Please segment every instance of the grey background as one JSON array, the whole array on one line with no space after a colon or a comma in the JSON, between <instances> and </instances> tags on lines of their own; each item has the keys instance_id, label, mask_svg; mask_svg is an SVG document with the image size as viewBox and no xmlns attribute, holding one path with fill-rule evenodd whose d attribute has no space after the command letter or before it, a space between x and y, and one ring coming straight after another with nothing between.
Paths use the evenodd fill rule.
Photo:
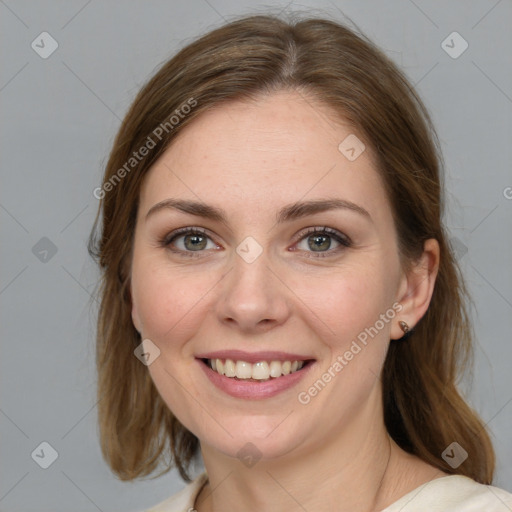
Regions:
<instances>
[{"instance_id":1,"label":"grey background","mask_svg":"<svg viewBox=\"0 0 512 512\"><path fill-rule=\"evenodd\" d=\"M447 169L448 224L475 302L474 324L478 340L473 386L462 383L471 403L491 429L499 463L495 484L512 492L512 389L510 376L512 317L512 188L511 162L512 74L510 63L512 6L511 0L431 1L410 0L267 3L228 0L150 1L43 1L1 0L0 5L1 58L0 95L2 118L0 137L2 184L0 198L1 245L0 296L2 337L0 430L1 440L0 507L1 511L138 511L165 499L184 485L175 471L154 481L123 483L114 478L101 458L96 427L94 347L95 308L89 306L98 275L84 248L98 204L91 191L100 184L101 172L120 121L138 89L159 64L192 39L235 15L253 12L312 9L312 14L331 17L350 25L347 15L403 68L428 105L442 141ZM59 453L55 462L45 471L35 463L30 454L45 440ZM30 45L45 30L60 44L50 58L42 59ZM470 44L456 60L445 52L440 43L455 30Z\"/></svg>"}]
</instances>

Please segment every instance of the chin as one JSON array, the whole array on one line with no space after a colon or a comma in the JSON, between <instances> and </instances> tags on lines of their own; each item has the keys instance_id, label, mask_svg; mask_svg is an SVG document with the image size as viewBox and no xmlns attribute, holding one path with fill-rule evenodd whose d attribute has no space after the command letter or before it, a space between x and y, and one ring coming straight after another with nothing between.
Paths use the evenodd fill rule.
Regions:
<instances>
[{"instance_id":1,"label":"chin","mask_svg":"<svg viewBox=\"0 0 512 512\"><path fill-rule=\"evenodd\" d=\"M251 460L260 459L264 460L277 459L286 455L298 447L300 436L295 427L286 421L286 428L281 428L279 424L283 419L276 421L275 417L242 418L237 422L230 423L231 427L229 431L233 437L227 434L213 437L205 433L204 437L199 437L214 450L218 451L229 457L238 458L243 462L247 458Z\"/></svg>"}]
</instances>

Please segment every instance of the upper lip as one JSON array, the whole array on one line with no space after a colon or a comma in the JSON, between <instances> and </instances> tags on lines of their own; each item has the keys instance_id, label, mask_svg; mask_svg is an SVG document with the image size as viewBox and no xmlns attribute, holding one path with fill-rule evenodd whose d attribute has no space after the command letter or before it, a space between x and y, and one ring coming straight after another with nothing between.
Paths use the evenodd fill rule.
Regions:
<instances>
[{"instance_id":1,"label":"upper lip","mask_svg":"<svg viewBox=\"0 0 512 512\"><path fill-rule=\"evenodd\" d=\"M307 356L291 353L275 351L246 352L241 350L222 350L213 352L203 353L196 355L196 358L201 359L219 359L224 360L229 359L235 361L244 361L252 364L263 361L304 361L313 360L314 358Z\"/></svg>"}]
</instances>

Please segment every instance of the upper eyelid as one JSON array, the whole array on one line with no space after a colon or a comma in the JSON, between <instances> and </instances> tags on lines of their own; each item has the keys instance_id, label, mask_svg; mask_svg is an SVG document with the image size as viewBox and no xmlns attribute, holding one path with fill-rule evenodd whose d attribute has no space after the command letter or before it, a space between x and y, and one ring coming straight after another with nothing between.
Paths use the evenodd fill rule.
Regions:
<instances>
[{"instance_id":1,"label":"upper eyelid","mask_svg":"<svg viewBox=\"0 0 512 512\"><path fill-rule=\"evenodd\" d=\"M341 231L331 227L327 226L315 226L311 227L305 228L299 232L296 236L302 238L307 235L317 233L315 232L322 233L326 233L332 236L338 235L341 238L345 239L346 241L351 243L352 241L348 235Z\"/></svg>"},{"instance_id":2,"label":"upper eyelid","mask_svg":"<svg viewBox=\"0 0 512 512\"><path fill-rule=\"evenodd\" d=\"M162 238L162 242L167 245L174 241L176 239L180 237L185 236L189 234L196 234L205 235L217 244L215 240L215 236L211 234L208 229L203 228L193 227L187 228L179 228L166 235Z\"/></svg>"}]
</instances>

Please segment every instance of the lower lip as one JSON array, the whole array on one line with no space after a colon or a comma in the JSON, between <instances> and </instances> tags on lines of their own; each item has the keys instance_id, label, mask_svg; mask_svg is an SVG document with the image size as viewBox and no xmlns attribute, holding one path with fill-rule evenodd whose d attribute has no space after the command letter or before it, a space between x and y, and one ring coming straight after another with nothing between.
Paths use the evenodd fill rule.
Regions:
<instances>
[{"instance_id":1,"label":"lower lip","mask_svg":"<svg viewBox=\"0 0 512 512\"><path fill-rule=\"evenodd\" d=\"M298 384L309 371L313 363L312 361L300 370L287 375L261 382L244 380L240 380L224 376L211 369L204 361L197 359L200 366L210 380L217 388L231 396L237 398L258 400L272 397Z\"/></svg>"}]
</instances>

